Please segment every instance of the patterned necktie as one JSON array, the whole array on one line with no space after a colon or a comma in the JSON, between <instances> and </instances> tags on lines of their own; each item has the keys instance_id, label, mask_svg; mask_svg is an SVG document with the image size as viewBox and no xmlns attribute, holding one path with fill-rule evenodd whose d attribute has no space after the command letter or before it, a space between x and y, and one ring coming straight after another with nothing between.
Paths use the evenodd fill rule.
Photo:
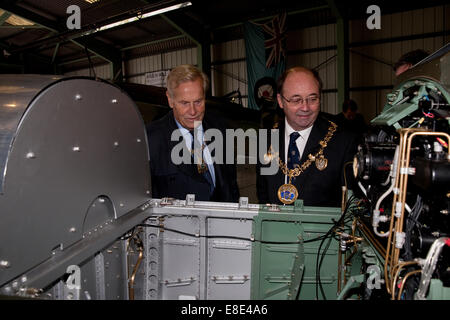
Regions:
<instances>
[{"instance_id":1,"label":"patterned necktie","mask_svg":"<svg viewBox=\"0 0 450 320\"><path fill-rule=\"evenodd\" d=\"M298 149L296 144L296 140L300 137L299 133L294 131L290 134L290 138L287 157L287 165L288 169L293 169L295 164L301 165L300 164L300 153Z\"/></svg>"},{"instance_id":2,"label":"patterned necktie","mask_svg":"<svg viewBox=\"0 0 450 320\"><path fill-rule=\"evenodd\" d=\"M192 139L191 151L192 150L194 150L196 151L192 153L193 160L195 156L195 154L199 154L199 157L198 162L204 162L203 151L202 153L203 149L201 147L200 150L196 150L194 148L195 144L194 143L194 133L192 129L190 132ZM214 190L214 182L213 182L211 174L208 168L208 166L206 171L202 173L203 176L209 184L210 193L210 197L213 194Z\"/></svg>"}]
</instances>

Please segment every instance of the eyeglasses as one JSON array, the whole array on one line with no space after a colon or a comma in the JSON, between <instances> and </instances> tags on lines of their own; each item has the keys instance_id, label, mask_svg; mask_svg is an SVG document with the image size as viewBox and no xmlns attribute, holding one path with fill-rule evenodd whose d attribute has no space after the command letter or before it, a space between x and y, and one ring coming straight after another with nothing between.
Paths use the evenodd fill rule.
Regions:
<instances>
[{"instance_id":1,"label":"eyeglasses","mask_svg":"<svg viewBox=\"0 0 450 320\"><path fill-rule=\"evenodd\" d=\"M303 105L305 103L309 106L314 106L318 104L320 100L318 96L311 96L304 99L302 97L296 96L290 99L288 99L281 94L279 95L289 104L293 106Z\"/></svg>"}]
</instances>

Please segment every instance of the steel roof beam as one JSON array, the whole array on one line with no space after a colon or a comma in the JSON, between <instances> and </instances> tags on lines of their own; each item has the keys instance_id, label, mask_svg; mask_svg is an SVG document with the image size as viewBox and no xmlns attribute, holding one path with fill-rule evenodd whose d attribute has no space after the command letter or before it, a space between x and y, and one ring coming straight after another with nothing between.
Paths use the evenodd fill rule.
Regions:
<instances>
[{"instance_id":1,"label":"steel roof beam","mask_svg":"<svg viewBox=\"0 0 450 320\"><path fill-rule=\"evenodd\" d=\"M48 44L55 45L64 41L69 40L83 48L87 47L92 52L112 64L112 75L114 76L122 67L122 56L119 50L100 41L95 39L68 39L67 34L71 33L64 29L66 25L51 20L41 16L29 10L20 7L14 4L16 1L7 0L0 2L0 7L10 13L14 14L38 24L58 34L39 41L36 41L32 44L28 46L23 46L20 48L11 49L11 53L18 53L29 49L36 48L36 46Z\"/></svg>"}]
</instances>

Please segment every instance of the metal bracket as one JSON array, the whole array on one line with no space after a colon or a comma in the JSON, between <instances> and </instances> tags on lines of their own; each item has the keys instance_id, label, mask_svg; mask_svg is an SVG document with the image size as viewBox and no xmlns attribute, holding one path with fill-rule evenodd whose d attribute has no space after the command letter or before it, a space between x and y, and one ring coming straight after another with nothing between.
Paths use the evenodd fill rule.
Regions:
<instances>
[{"instance_id":1,"label":"metal bracket","mask_svg":"<svg viewBox=\"0 0 450 320\"><path fill-rule=\"evenodd\" d=\"M248 202L248 197L240 197L239 200L239 209L248 209L249 201Z\"/></svg>"},{"instance_id":2,"label":"metal bracket","mask_svg":"<svg viewBox=\"0 0 450 320\"><path fill-rule=\"evenodd\" d=\"M248 275L239 276L235 276L231 275L229 276L211 276L211 280L217 284L242 284L251 279L250 278Z\"/></svg>"},{"instance_id":3,"label":"metal bracket","mask_svg":"<svg viewBox=\"0 0 450 320\"><path fill-rule=\"evenodd\" d=\"M171 287L184 286L192 284L192 283L197 280L193 277L190 277L190 278L173 280L164 280L163 282L167 287Z\"/></svg>"}]
</instances>

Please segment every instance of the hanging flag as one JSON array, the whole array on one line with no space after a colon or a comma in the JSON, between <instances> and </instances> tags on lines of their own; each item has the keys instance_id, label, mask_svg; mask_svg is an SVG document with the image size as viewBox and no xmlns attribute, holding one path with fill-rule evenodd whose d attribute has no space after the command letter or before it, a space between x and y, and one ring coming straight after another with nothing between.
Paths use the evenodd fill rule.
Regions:
<instances>
[{"instance_id":1,"label":"hanging flag","mask_svg":"<svg viewBox=\"0 0 450 320\"><path fill-rule=\"evenodd\" d=\"M285 71L286 50L286 31L287 27L286 20L286 12L275 16L270 22L263 24L259 24L247 21L244 25L244 35L246 48L247 64L248 90L248 107L252 109L259 109L274 106L276 106L276 80Z\"/></svg>"}]
</instances>

